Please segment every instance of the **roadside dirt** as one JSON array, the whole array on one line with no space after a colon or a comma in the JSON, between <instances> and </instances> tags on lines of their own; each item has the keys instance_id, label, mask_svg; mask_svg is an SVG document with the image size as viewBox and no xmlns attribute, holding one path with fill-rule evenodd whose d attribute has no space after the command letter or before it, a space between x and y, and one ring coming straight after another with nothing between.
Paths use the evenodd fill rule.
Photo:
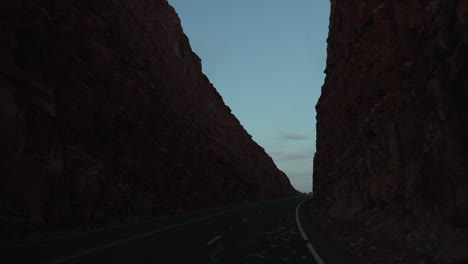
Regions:
<instances>
[{"instance_id":1,"label":"roadside dirt","mask_svg":"<svg viewBox=\"0 0 468 264\"><path fill-rule=\"evenodd\" d=\"M385 234L373 232L362 223L331 217L324 208L322 208L315 202L311 200L311 206L308 207L309 213L319 224L322 230L329 234L334 241L349 252L356 256L363 264L429 264L433 262L423 256L418 255L416 251L402 239L388 237Z\"/></svg>"}]
</instances>

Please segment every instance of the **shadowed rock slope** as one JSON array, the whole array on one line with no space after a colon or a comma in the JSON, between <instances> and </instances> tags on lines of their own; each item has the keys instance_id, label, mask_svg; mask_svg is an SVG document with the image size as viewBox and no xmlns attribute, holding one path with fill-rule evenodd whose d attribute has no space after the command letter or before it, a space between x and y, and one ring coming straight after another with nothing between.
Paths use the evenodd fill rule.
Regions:
<instances>
[{"instance_id":1,"label":"shadowed rock slope","mask_svg":"<svg viewBox=\"0 0 468 264\"><path fill-rule=\"evenodd\" d=\"M122 220L134 217L155 216L160 214L274 197L295 193L287 177L275 165L265 151L252 140L201 70L201 60L192 52L187 37L183 34L179 19L172 7L164 0L49 0L27 1L6 0L0 2L0 123L0 222L2 235L33 230L40 228Z\"/></svg>"},{"instance_id":2,"label":"shadowed rock slope","mask_svg":"<svg viewBox=\"0 0 468 264\"><path fill-rule=\"evenodd\" d=\"M327 206L334 215L355 218L362 217L363 222L375 231L404 237L416 246L419 252L447 262L468 258L468 107L468 2L463 0L360 1L356 0L332 0L328 45L328 52L325 83L317 107L317 151L314 162L314 194L318 201Z\"/></svg>"}]
</instances>

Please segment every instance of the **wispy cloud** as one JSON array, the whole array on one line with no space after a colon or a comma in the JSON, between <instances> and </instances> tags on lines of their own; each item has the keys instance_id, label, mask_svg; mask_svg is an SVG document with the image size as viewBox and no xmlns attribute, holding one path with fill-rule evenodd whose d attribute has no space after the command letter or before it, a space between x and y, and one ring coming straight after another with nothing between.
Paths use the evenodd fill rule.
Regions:
<instances>
[{"instance_id":1,"label":"wispy cloud","mask_svg":"<svg viewBox=\"0 0 468 264\"><path fill-rule=\"evenodd\" d=\"M283 155L277 158L280 160L285 161L297 161L308 160L312 160L313 158L313 154L309 153L288 153L290 154Z\"/></svg>"},{"instance_id":2,"label":"wispy cloud","mask_svg":"<svg viewBox=\"0 0 468 264\"><path fill-rule=\"evenodd\" d=\"M308 161L312 160L314 155L313 151L305 150L307 151L297 152L290 152L280 151L271 153L271 155L279 161Z\"/></svg>"},{"instance_id":3,"label":"wispy cloud","mask_svg":"<svg viewBox=\"0 0 468 264\"><path fill-rule=\"evenodd\" d=\"M291 140L306 140L310 139L310 137L306 135L291 133L284 132L280 135L282 139Z\"/></svg>"},{"instance_id":4,"label":"wispy cloud","mask_svg":"<svg viewBox=\"0 0 468 264\"><path fill-rule=\"evenodd\" d=\"M288 154L287 152L281 151L276 151L278 152L273 152L269 153L270 155L275 156L282 156Z\"/></svg>"}]
</instances>

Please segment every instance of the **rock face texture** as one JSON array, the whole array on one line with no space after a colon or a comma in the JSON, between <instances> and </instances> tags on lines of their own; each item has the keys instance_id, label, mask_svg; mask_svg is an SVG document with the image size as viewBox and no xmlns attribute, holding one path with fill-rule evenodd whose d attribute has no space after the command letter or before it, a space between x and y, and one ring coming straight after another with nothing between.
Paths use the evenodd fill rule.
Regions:
<instances>
[{"instance_id":1,"label":"rock face texture","mask_svg":"<svg viewBox=\"0 0 468 264\"><path fill-rule=\"evenodd\" d=\"M328 207L333 215L342 216L362 217L366 224L375 230L405 237L417 247L421 253L430 255L442 263L468 258L468 122L468 0L412 0L408 1L386 0L378 1L332 0L328 45L328 52L325 83L317 107L317 151L314 162L314 194L317 200Z\"/></svg>"},{"instance_id":2,"label":"rock face texture","mask_svg":"<svg viewBox=\"0 0 468 264\"><path fill-rule=\"evenodd\" d=\"M265 151L252 140L201 70L201 61L191 50L187 37L183 34L179 19L172 7L164 0L47 0L29 1L5 0L0 2L0 123L0 226L2 235L63 225L86 224L148 216L279 196L296 193L285 174L279 171Z\"/></svg>"}]
</instances>

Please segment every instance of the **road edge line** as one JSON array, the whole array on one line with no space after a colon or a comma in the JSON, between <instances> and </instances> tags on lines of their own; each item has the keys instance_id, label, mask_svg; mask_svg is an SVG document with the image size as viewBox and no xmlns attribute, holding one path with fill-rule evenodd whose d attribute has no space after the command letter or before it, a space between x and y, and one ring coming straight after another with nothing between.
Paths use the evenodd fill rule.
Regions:
<instances>
[{"instance_id":1,"label":"road edge line","mask_svg":"<svg viewBox=\"0 0 468 264\"><path fill-rule=\"evenodd\" d=\"M199 218L194 219L184 222L164 227L151 231L143 233L123 239L122 239L91 248L83 250L63 256L41 262L41 264L55 264L62 263L69 260L73 259L96 252L118 245L122 244L145 237L159 233L168 230L181 226L208 219L217 216L246 208L247 206L242 206L213 214L209 215Z\"/></svg>"},{"instance_id":2,"label":"road edge line","mask_svg":"<svg viewBox=\"0 0 468 264\"><path fill-rule=\"evenodd\" d=\"M303 239L303 240L307 241L306 243L307 247L318 264L325 264L324 262L315 249L307 236L304 231L300 222L299 215L299 210L302 204L308 201L313 198L308 198L310 199L307 199L298 204L298 205L296 208L296 222L299 230Z\"/></svg>"},{"instance_id":3,"label":"road edge line","mask_svg":"<svg viewBox=\"0 0 468 264\"><path fill-rule=\"evenodd\" d=\"M124 222L118 223L114 226L107 226L101 227L91 230L87 230L72 232L66 234L58 235L52 235L48 237L36 240L23 241L19 241L10 245L0 246L0 250L7 250L19 248L51 241L69 238L90 234L99 232L106 231L123 228L135 225L145 224L160 221L178 217L190 216L195 214L208 212L214 210L222 209L224 207L213 207L190 212L184 212L180 214L168 215L163 216L156 218L145 219L141 221L126 223ZM234 205L226 205L225 207L232 207L236 208L238 207L242 207L242 204L238 204Z\"/></svg>"}]
</instances>

